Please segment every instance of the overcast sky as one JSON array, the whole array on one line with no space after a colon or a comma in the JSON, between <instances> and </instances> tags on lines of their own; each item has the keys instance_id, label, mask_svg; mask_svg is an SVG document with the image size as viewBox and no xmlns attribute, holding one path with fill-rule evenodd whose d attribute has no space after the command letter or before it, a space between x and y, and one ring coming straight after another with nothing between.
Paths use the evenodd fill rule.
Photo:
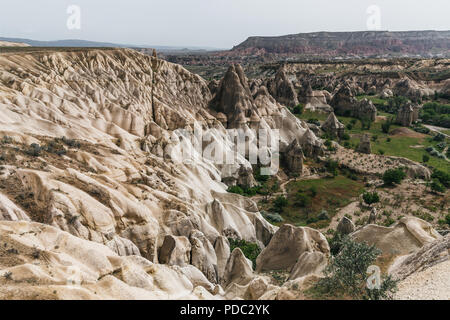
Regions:
<instances>
[{"instance_id":1,"label":"overcast sky","mask_svg":"<svg viewBox=\"0 0 450 320\"><path fill-rule=\"evenodd\" d=\"M326 31L352 31L367 30L367 8L371 5L378 5L381 11L381 29L395 31L414 30L450 30L450 0L259 0L7 0L0 0L0 36L30 38L38 40L80 39L128 44L183 46L206 46L220 48L229 48L243 41L249 36L262 35L283 35L303 32ZM81 29L67 29L68 16L67 8L71 5L78 5L81 10Z\"/></svg>"}]
</instances>

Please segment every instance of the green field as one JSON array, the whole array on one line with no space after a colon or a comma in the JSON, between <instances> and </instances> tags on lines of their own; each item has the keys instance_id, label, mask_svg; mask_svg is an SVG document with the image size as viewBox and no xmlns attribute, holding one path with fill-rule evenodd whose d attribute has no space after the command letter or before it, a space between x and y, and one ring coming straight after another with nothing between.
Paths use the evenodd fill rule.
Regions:
<instances>
[{"instance_id":1,"label":"green field","mask_svg":"<svg viewBox=\"0 0 450 320\"><path fill-rule=\"evenodd\" d=\"M402 157L418 162L422 162L423 155L428 154L425 149L430 146L435 147L438 143L431 140L431 136L427 135L423 137L419 137L399 136L383 133L381 128L383 121L374 122L369 129L362 129L360 121L357 121L351 130L345 129L350 136L349 142L352 148L358 144L362 134L366 133L373 137L378 137L374 142L372 139L372 153L380 153L381 149L384 153L384 155ZM428 165L450 173L450 162L444 159L440 159L436 157L431 156ZM321 113L315 113L307 111L297 117L306 120L313 118L323 121L327 119L327 114ZM340 121L347 126L353 119L349 117L337 116ZM393 124L390 129L390 134L394 130L402 127ZM385 114L391 117L393 115ZM449 143L449 138L446 142Z\"/></svg>"},{"instance_id":2,"label":"green field","mask_svg":"<svg viewBox=\"0 0 450 320\"><path fill-rule=\"evenodd\" d=\"M326 210L330 218L341 208L349 204L364 191L364 185L362 181L355 181L342 175L333 178L324 178L320 179L295 181L288 184L286 188L288 204L283 209L280 214L284 219L283 223L288 223L300 226L323 227L327 225L330 220L317 221L318 215L324 210ZM274 201L264 205L266 210L270 211ZM299 200L299 197L309 199L306 205Z\"/></svg>"}]
</instances>

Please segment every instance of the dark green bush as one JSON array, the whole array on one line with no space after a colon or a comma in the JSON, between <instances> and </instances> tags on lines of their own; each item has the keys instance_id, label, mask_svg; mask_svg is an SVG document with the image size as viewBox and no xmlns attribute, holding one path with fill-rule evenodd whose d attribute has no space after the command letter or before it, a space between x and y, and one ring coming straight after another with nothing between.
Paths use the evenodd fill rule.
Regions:
<instances>
[{"instance_id":1,"label":"dark green bush","mask_svg":"<svg viewBox=\"0 0 450 320\"><path fill-rule=\"evenodd\" d=\"M300 104L299 104L293 108L293 113L299 115L301 115L302 114L304 110L304 106Z\"/></svg>"},{"instance_id":2,"label":"dark green bush","mask_svg":"<svg viewBox=\"0 0 450 320\"><path fill-rule=\"evenodd\" d=\"M432 175L431 178L439 180L439 182L447 188L449 188L450 186L450 173L445 172L440 170L434 170Z\"/></svg>"},{"instance_id":3,"label":"dark green bush","mask_svg":"<svg viewBox=\"0 0 450 320\"><path fill-rule=\"evenodd\" d=\"M442 185L438 179L434 179L431 183L430 187L432 191L440 193L444 193L446 190L446 188L443 184Z\"/></svg>"},{"instance_id":4,"label":"dark green bush","mask_svg":"<svg viewBox=\"0 0 450 320\"><path fill-rule=\"evenodd\" d=\"M27 154L34 157L37 157L41 155L42 149L40 145L35 143L34 143L29 146L29 148L24 152Z\"/></svg>"},{"instance_id":5,"label":"dark green bush","mask_svg":"<svg viewBox=\"0 0 450 320\"><path fill-rule=\"evenodd\" d=\"M371 205L375 203L378 203L380 200L379 196L377 192L369 193L371 192L365 192L363 195L363 199L366 204Z\"/></svg>"},{"instance_id":6,"label":"dark green bush","mask_svg":"<svg viewBox=\"0 0 450 320\"><path fill-rule=\"evenodd\" d=\"M288 204L288 200L283 196L278 196L273 203L274 207L273 207L275 212L281 213L283 210Z\"/></svg>"},{"instance_id":7,"label":"dark green bush","mask_svg":"<svg viewBox=\"0 0 450 320\"><path fill-rule=\"evenodd\" d=\"M385 185L389 185L391 186L395 184L400 184L402 181L406 176L406 175L402 168L398 168L396 169L390 169L386 171L385 172L383 175L383 180Z\"/></svg>"},{"instance_id":8,"label":"dark green bush","mask_svg":"<svg viewBox=\"0 0 450 320\"><path fill-rule=\"evenodd\" d=\"M331 242L333 256L330 263L325 270L325 277L316 284L315 289L318 293L334 296L350 296L356 299L372 300L391 299L397 288L397 282L393 280L389 276L382 279L381 285L380 289L369 290L367 287L367 281L370 275L367 274L367 270L375 261L382 252L374 246L370 246L365 243L360 243L353 241L347 236L342 236L336 235Z\"/></svg>"},{"instance_id":9,"label":"dark green bush","mask_svg":"<svg viewBox=\"0 0 450 320\"><path fill-rule=\"evenodd\" d=\"M294 198L295 204L296 206L301 207L303 208L308 207L312 204L312 200L310 196L302 193L300 192L298 192L295 196L295 200Z\"/></svg>"},{"instance_id":10,"label":"dark green bush","mask_svg":"<svg viewBox=\"0 0 450 320\"><path fill-rule=\"evenodd\" d=\"M243 189L239 186L235 185L237 186L233 186L229 187L227 191L231 193L240 194L238 195L243 195L244 193Z\"/></svg>"}]
</instances>

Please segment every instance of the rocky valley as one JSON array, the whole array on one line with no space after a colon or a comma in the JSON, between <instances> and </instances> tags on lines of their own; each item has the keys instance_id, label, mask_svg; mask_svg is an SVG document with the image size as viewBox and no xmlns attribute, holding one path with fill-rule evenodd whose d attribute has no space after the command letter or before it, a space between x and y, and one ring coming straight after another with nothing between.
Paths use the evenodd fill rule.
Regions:
<instances>
[{"instance_id":1,"label":"rocky valley","mask_svg":"<svg viewBox=\"0 0 450 320\"><path fill-rule=\"evenodd\" d=\"M182 65L166 61L155 52L108 48L38 48L13 46L0 52L0 299L238 299L259 300L324 299L449 299L450 215L450 184L449 60L445 58L296 61L259 61L222 65L208 64L208 75L192 73ZM378 265L386 291L352 290L334 282L341 258L352 256L352 250L370 251L370 258L361 265ZM377 34L376 44L407 46L413 54L448 49L448 32L428 34ZM298 50L263 39L252 38L231 51L258 56L260 51L281 54ZM359 37L352 36L345 42L354 45L348 53L380 54ZM301 47L313 52L329 39L329 35L321 34ZM243 150L235 150L234 133L245 135ZM336 54L343 40L338 38L329 54ZM269 158L271 162L254 162L253 151L258 149L258 159Z\"/></svg>"}]
</instances>

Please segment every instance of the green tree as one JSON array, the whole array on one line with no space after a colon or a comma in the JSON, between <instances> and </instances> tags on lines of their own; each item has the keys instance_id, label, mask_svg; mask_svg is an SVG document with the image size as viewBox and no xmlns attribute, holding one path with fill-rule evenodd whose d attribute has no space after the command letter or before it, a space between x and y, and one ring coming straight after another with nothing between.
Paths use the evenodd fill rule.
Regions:
<instances>
[{"instance_id":1,"label":"green tree","mask_svg":"<svg viewBox=\"0 0 450 320\"><path fill-rule=\"evenodd\" d=\"M278 196L275 200L273 204L274 206L274 211L280 213L283 211L284 207L286 207L288 204L288 200L283 196Z\"/></svg>"},{"instance_id":2,"label":"green tree","mask_svg":"<svg viewBox=\"0 0 450 320\"><path fill-rule=\"evenodd\" d=\"M363 199L366 204L370 206L371 205L375 203L378 203L380 200L379 196L377 192L369 193L371 192L365 192L363 195Z\"/></svg>"},{"instance_id":3,"label":"green tree","mask_svg":"<svg viewBox=\"0 0 450 320\"><path fill-rule=\"evenodd\" d=\"M375 300L388 299L392 299L393 295L397 289L397 283L389 276L382 279L380 288L371 290L367 288L367 281L370 275L367 272L368 269L382 252L374 246L370 246L365 243L359 243L351 240L348 236L334 238L333 249L337 254L333 256L330 263L325 270L325 277L316 284L315 288L319 293L334 296L344 296L348 295L356 299Z\"/></svg>"},{"instance_id":4,"label":"green tree","mask_svg":"<svg viewBox=\"0 0 450 320\"><path fill-rule=\"evenodd\" d=\"M435 179L431 182L431 183L430 187L433 192L442 193L444 193L446 190L445 186L442 184L441 184L439 180Z\"/></svg>"},{"instance_id":5,"label":"green tree","mask_svg":"<svg viewBox=\"0 0 450 320\"><path fill-rule=\"evenodd\" d=\"M302 114L304 110L304 106L301 104L299 104L293 108L293 113L299 115L301 115Z\"/></svg>"},{"instance_id":6,"label":"green tree","mask_svg":"<svg viewBox=\"0 0 450 320\"><path fill-rule=\"evenodd\" d=\"M395 184L400 184L402 181L406 176L406 175L402 168L398 168L396 169L390 169L386 171L383 175L383 180L385 185L391 186Z\"/></svg>"}]
</instances>

